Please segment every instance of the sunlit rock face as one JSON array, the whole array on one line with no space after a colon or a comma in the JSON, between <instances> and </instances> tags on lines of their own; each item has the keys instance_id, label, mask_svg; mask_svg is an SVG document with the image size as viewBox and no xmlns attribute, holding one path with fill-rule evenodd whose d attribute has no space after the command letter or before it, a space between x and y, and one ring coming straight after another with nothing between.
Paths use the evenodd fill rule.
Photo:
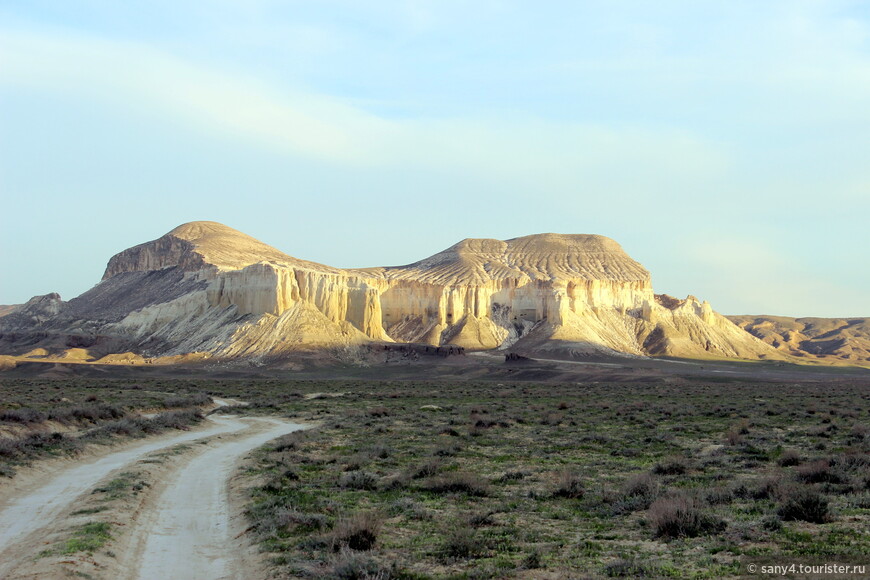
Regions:
<instances>
[{"instance_id":1,"label":"sunlit rock face","mask_svg":"<svg viewBox=\"0 0 870 580\"><path fill-rule=\"evenodd\" d=\"M373 341L393 341L459 345L471 350L504 348L515 345L537 350L559 347L575 351L682 356L776 357L776 352L694 298L680 300L654 295L648 271L627 255L615 241L599 235L538 234L509 240L467 239L428 258L406 266L344 270L293 258L251 237L214 222L194 222L180 226L159 239L123 251L110 259L101 284L58 308L49 322L56 331L84 329L129 341L148 354L210 353L219 356L271 356L288 350Z\"/></svg>"},{"instance_id":2,"label":"sunlit rock face","mask_svg":"<svg viewBox=\"0 0 870 580\"><path fill-rule=\"evenodd\" d=\"M386 282L380 294L382 323L387 335L396 340L438 344L451 343L471 349L487 349L509 346L533 330L540 334L553 332L603 309L638 315L645 304L654 300L648 271L625 254L616 242L602 236L542 234L507 240L467 239L429 258L404 267L374 268L361 271ZM636 343L633 337L620 342Z\"/></svg>"},{"instance_id":3,"label":"sunlit rock face","mask_svg":"<svg viewBox=\"0 0 870 580\"><path fill-rule=\"evenodd\" d=\"M863 317L841 318L795 318L779 316L728 316L729 320L778 350L791 356L802 359L814 359L832 363L846 362L850 364L867 365L870 361L870 318Z\"/></svg>"}]
</instances>

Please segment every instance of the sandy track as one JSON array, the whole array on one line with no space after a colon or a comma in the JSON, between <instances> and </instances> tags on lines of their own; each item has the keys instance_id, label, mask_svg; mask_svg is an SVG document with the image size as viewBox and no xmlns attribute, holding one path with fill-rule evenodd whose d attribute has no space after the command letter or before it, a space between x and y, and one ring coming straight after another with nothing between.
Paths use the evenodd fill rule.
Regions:
<instances>
[{"instance_id":1,"label":"sandy track","mask_svg":"<svg viewBox=\"0 0 870 580\"><path fill-rule=\"evenodd\" d=\"M272 418L242 418L218 415L210 417L207 425L186 433L160 437L111 451L103 455L64 466L40 481L12 490L11 497L0 503L0 578L5 578L14 570L16 577L27 570L41 539L65 526L65 517L98 483L119 470L128 469L146 455L183 443L213 438L209 447L204 446L187 461L182 463L161 482L162 492L157 500L148 503L148 509L138 514L124 535L124 548L118 560L120 574L115 577L142 578L201 578L242 577L241 571L231 565L231 553L224 553L230 542L228 479L238 459L249 451L282 434L300 429L300 425ZM149 570L162 570L163 564L171 564L168 572ZM178 558L176 567L167 558ZM202 575L196 570L199 565L204 566Z\"/></svg>"},{"instance_id":2,"label":"sandy track","mask_svg":"<svg viewBox=\"0 0 870 580\"><path fill-rule=\"evenodd\" d=\"M244 424L219 418L206 428L187 432L170 437L162 437L119 450L98 458L85 460L59 471L44 481L5 503L0 512L0 578L16 559L17 546L41 529L47 527L81 495L87 492L109 474L139 459L149 453L178 444L243 429Z\"/></svg>"},{"instance_id":3,"label":"sandy track","mask_svg":"<svg viewBox=\"0 0 870 580\"><path fill-rule=\"evenodd\" d=\"M272 418L242 418L250 427L230 440L204 450L192 458L166 481L166 487L152 508L140 517L130 532L131 547L127 553L134 556L121 556L122 561L130 557L130 562L122 567L130 572L119 577L124 578L149 580L157 578L165 580L182 579L186 580L247 579L252 576L244 567L241 556L243 549L237 537L242 530L231 521L231 502L229 496L229 479L240 458L250 451L283 434L299 429L303 426Z\"/></svg>"}]
</instances>

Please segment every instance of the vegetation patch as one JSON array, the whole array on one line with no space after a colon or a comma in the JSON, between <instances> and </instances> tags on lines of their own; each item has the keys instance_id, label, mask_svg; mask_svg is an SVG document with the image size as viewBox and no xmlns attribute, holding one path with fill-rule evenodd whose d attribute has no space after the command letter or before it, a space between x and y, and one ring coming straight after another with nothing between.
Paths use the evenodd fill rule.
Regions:
<instances>
[{"instance_id":1,"label":"vegetation patch","mask_svg":"<svg viewBox=\"0 0 870 580\"><path fill-rule=\"evenodd\" d=\"M0 381L0 426L6 425L10 431L0 438L0 477L14 477L16 468L42 458L77 454L87 444L111 444L119 439L144 437L171 429L188 429L203 418L199 407L211 403L213 399L196 384L156 381L145 388L138 382L121 380L99 381L88 379L49 380L4 379ZM151 418L141 417L138 412L156 408L169 409Z\"/></svg>"},{"instance_id":2,"label":"vegetation patch","mask_svg":"<svg viewBox=\"0 0 870 580\"><path fill-rule=\"evenodd\" d=\"M254 379L249 380L49 381L0 381L4 396L0 411L28 408L47 415L53 406L103 404L124 410L125 417L72 421L101 443L146 432L135 409L166 409L162 424L184 427L197 419L197 409L164 407L165 399L198 393L253 402L241 413L279 415L319 426L279 438L257 451L246 469L250 496L246 511L253 537L273 564L275 577L444 579L453 578L711 578L740 576L746 557L775 561L861 558L870 552L870 539L865 529L870 513L870 395L859 381L755 383L732 379L699 383L667 376L661 379L569 383ZM0 443L13 458L0 452L0 465L14 467L32 452L18 455L18 443ZM34 439L29 446L52 448L75 445L76 437ZM133 493L136 477L102 493ZM29 412L6 424L11 430L28 428Z\"/></svg>"}]
</instances>

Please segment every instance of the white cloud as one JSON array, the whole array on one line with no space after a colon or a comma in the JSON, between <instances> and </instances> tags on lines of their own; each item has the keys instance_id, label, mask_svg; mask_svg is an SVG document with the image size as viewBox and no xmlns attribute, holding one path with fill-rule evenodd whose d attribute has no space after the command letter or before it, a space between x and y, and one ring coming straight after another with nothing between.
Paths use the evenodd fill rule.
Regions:
<instances>
[{"instance_id":1,"label":"white cloud","mask_svg":"<svg viewBox=\"0 0 870 580\"><path fill-rule=\"evenodd\" d=\"M206 130L232 137L244 137L266 145L305 155L343 160L359 159L364 156L359 143L354 141L354 134L385 130L384 124L378 119L325 97L279 92L250 78L226 75L187 63L155 49L136 44L54 36L48 37L4 32L0 37L0 51L5 55L0 64L0 79L5 83L22 85L96 99L131 108L158 108L184 122L193 123Z\"/></svg>"},{"instance_id":2,"label":"white cloud","mask_svg":"<svg viewBox=\"0 0 870 580\"><path fill-rule=\"evenodd\" d=\"M145 45L57 35L39 35L6 30L0 36L0 84L35 87L42 90L95 99L131 109L157 109L167 116L167 123L187 123L216 136L237 139L292 154L346 164L372 166L432 167L449 171L473 172L500 178L572 179L585 172L633 171L640 175L667 174L711 175L719 172L727 161L721 151L685 131L663 129L654 131L632 128L621 129L575 124L562 124L537 118L476 120L385 119L326 95L290 90L238 74L230 74L188 62Z\"/></svg>"}]
</instances>

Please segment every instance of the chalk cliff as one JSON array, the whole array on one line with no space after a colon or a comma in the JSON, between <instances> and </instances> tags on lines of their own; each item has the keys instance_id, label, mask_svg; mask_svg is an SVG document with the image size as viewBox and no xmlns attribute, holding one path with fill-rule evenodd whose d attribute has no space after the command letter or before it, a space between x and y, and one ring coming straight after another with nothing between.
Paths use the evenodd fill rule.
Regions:
<instances>
[{"instance_id":1,"label":"chalk cliff","mask_svg":"<svg viewBox=\"0 0 870 580\"><path fill-rule=\"evenodd\" d=\"M473 350L512 347L536 351L558 349L571 351L700 357L779 358L786 356L690 296L685 301L654 294L649 272L628 256L615 241L599 235L540 234L507 240L467 239L424 260L404 266L355 269L339 269L294 258L233 229L214 222L194 222L180 226L160 238L125 250L110 259L101 283L68 303L55 296L37 298L0 320L0 348L22 348L22 336L77 336L78 347L90 342L118 352L134 351L149 356L202 352L221 357L275 356L292 350L378 341L458 345ZM26 346L31 349L40 341L32 338Z\"/></svg>"}]
</instances>

